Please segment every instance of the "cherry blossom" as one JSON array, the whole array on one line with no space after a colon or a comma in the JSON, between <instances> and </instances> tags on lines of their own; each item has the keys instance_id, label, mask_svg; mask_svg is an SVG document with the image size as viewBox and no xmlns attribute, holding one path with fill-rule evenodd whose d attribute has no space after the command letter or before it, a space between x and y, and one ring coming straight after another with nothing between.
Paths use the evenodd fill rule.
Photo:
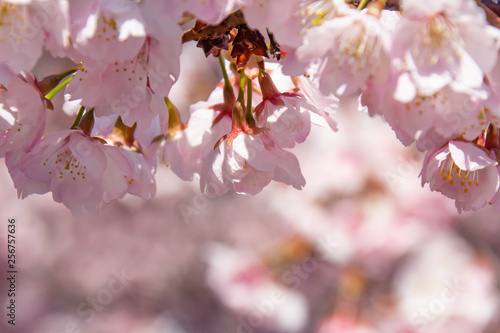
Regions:
<instances>
[{"instance_id":1,"label":"cherry blossom","mask_svg":"<svg viewBox=\"0 0 500 333\"><path fill-rule=\"evenodd\" d=\"M154 105L155 101L152 95L156 92L160 96L166 96L175 80L179 70L179 61L175 56L180 50L180 42L170 44L166 42L162 43L154 38L148 36L136 55L130 60L108 64L102 64L94 62L83 63L66 90L72 99L80 98L82 104L96 107L96 113L101 116L117 113L121 116L126 125L132 126L136 121L141 128L148 127L158 112ZM172 62L165 63L164 59L172 59Z\"/></svg>"},{"instance_id":2,"label":"cherry blossom","mask_svg":"<svg viewBox=\"0 0 500 333\"><path fill-rule=\"evenodd\" d=\"M70 2L67 0L45 0L41 1L32 1L31 5L36 14L32 22L39 25L44 34L45 39L44 44L44 48L50 52L55 57L62 57L66 56L66 52L70 47L71 41L72 41L70 29L70 19L69 6Z\"/></svg>"},{"instance_id":3,"label":"cherry blossom","mask_svg":"<svg viewBox=\"0 0 500 333\"><path fill-rule=\"evenodd\" d=\"M471 1L461 0L452 2L444 0L436 1L428 1L406 0L401 3L407 12L400 21L395 30L392 53L399 66L410 70L410 81L415 87L413 94L433 95L449 83L454 90L460 91L466 88L480 89L484 74L489 72L496 63L498 47L498 29L489 26L486 21L484 11ZM407 101L413 98L409 92Z\"/></svg>"},{"instance_id":4,"label":"cherry blossom","mask_svg":"<svg viewBox=\"0 0 500 333\"><path fill-rule=\"evenodd\" d=\"M490 203L493 197L498 190L499 184L499 175L496 165L498 164L495 153L486 151L485 149L472 143L452 140L444 147L436 151L427 154L421 174L422 178L422 184L429 183L430 189L434 191L438 191L447 196L455 200L456 206L459 211L477 210Z\"/></svg>"},{"instance_id":5,"label":"cherry blossom","mask_svg":"<svg viewBox=\"0 0 500 333\"><path fill-rule=\"evenodd\" d=\"M425 151L438 148L450 140L460 136L467 140L474 140L486 130L490 121L495 119L499 116L497 107L498 103L492 98L486 99L486 95L470 89L459 93L455 91L448 85L431 95L426 95L418 93L410 100L401 103L396 96L407 93L412 87L408 80L403 86L402 82L409 78L408 72L396 74L391 74L387 83L382 86L375 80L368 80L361 98L362 104L368 107L369 112L372 116L377 113L383 115L385 120L389 123L403 144L409 145L416 141L418 149Z\"/></svg>"},{"instance_id":6,"label":"cherry blossom","mask_svg":"<svg viewBox=\"0 0 500 333\"><path fill-rule=\"evenodd\" d=\"M44 99L35 84L34 79L30 74L26 77L13 75L7 68L0 66L0 80L5 89L0 89L0 157L6 152L23 149L27 149L37 140L41 138L45 129L46 115L47 108Z\"/></svg>"},{"instance_id":7,"label":"cherry blossom","mask_svg":"<svg viewBox=\"0 0 500 333\"><path fill-rule=\"evenodd\" d=\"M345 7L343 15L318 26L313 27L305 34L303 45L297 49L296 56L300 62L307 64L315 62L319 62L316 75L319 79L319 87L323 94L327 95L331 92L337 95L348 94L352 93L363 87L365 81L372 76L381 76L388 72L389 64L389 32L383 28L376 16Z\"/></svg>"},{"instance_id":8,"label":"cherry blossom","mask_svg":"<svg viewBox=\"0 0 500 333\"><path fill-rule=\"evenodd\" d=\"M104 4L85 2L73 4L69 11L79 17L74 21L79 22L79 18L87 20L72 26L72 34L78 40L74 49L66 51L75 63L79 63L77 72L66 90L70 100L81 99L82 104L89 107L95 107L96 114L100 116L118 113L126 125L131 126L137 122L139 127L147 128L158 112L155 107L153 94L159 94L160 100L168 94L179 73L179 56L181 48L180 36L181 30L174 21L158 22L159 18L151 13L151 8L147 4L141 5L128 1L118 0ZM147 19L148 25L144 24Z\"/></svg>"},{"instance_id":9,"label":"cherry blossom","mask_svg":"<svg viewBox=\"0 0 500 333\"><path fill-rule=\"evenodd\" d=\"M198 102L192 106L190 118L185 129L166 139L162 147L165 161L169 164L176 175L185 180L193 180L193 177L200 174L203 161L212 150L218 139L231 130L231 121L229 117L225 116L219 111L214 109L210 102Z\"/></svg>"},{"instance_id":10,"label":"cherry blossom","mask_svg":"<svg viewBox=\"0 0 500 333\"><path fill-rule=\"evenodd\" d=\"M0 10L1 17L0 32L0 47L2 51L0 54L0 63L8 64L17 72L22 70L26 71L30 71L33 67L37 59L41 56L43 47L44 37L43 30L40 29L40 25L35 23L34 17L35 13L31 5L32 1L3 1Z\"/></svg>"},{"instance_id":11,"label":"cherry blossom","mask_svg":"<svg viewBox=\"0 0 500 333\"><path fill-rule=\"evenodd\" d=\"M305 185L305 180L302 176L297 158L291 153L277 148L269 137L264 133L254 136L241 132L229 143L223 142L207 156L203 163L201 174L200 184L202 191L207 189L213 183L219 185L219 195L231 190L240 193L257 194L273 180L285 183L299 189Z\"/></svg>"},{"instance_id":12,"label":"cherry blossom","mask_svg":"<svg viewBox=\"0 0 500 333\"><path fill-rule=\"evenodd\" d=\"M259 126L269 128L269 134L273 139L276 146L280 148L290 148L294 147L296 143L304 142L308 135L311 127L310 112L314 112L316 108L306 100L299 95L292 93L279 93L268 73L263 73L259 78L259 80L263 96L263 101L255 107L255 111Z\"/></svg>"},{"instance_id":13,"label":"cherry blossom","mask_svg":"<svg viewBox=\"0 0 500 333\"><path fill-rule=\"evenodd\" d=\"M156 190L155 174L156 172L156 159L150 156L152 137L147 137L146 131L147 132L155 130L151 128L144 130L140 134L135 125L130 128L123 124L121 118L116 115L103 117L94 117L94 125L91 132L93 137L103 140L110 146L115 146L119 148L121 154L125 156L132 170L131 181L128 182L128 193L138 196L146 200L154 197ZM144 141L144 137L148 138Z\"/></svg>"},{"instance_id":14,"label":"cherry blossom","mask_svg":"<svg viewBox=\"0 0 500 333\"><path fill-rule=\"evenodd\" d=\"M130 178L134 181L129 181L127 192L140 197L145 200L154 197L156 192L156 184L154 176L156 171L156 167L148 161L142 153L133 151L128 149L121 149L120 152L126 157L131 168L132 172Z\"/></svg>"},{"instance_id":15,"label":"cherry blossom","mask_svg":"<svg viewBox=\"0 0 500 333\"><path fill-rule=\"evenodd\" d=\"M96 61L113 62L121 62L133 58L138 52L144 42L146 34L144 26L144 21L137 3L124 0L117 0L107 1L94 0L90 1L72 1L69 7L69 18L71 23L70 30L74 51L84 59L91 59Z\"/></svg>"},{"instance_id":16,"label":"cherry blossom","mask_svg":"<svg viewBox=\"0 0 500 333\"><path fill-rule=\"evenodd\" d=\"M82 209L93 210L110 201L122 197L127 191L129 186L134 180L132 176L132 170L126 157L122 155L119 149L115 147L104 145L100 140L89 137L80 130L64 130L47 136L37 143L19 162L18 172L11 172L15 186L17 187L19 196L23 198L34 193L41 194L51 191L54 201L64 203L74 214L79 213Z\"/></svg>"}]
</instances>

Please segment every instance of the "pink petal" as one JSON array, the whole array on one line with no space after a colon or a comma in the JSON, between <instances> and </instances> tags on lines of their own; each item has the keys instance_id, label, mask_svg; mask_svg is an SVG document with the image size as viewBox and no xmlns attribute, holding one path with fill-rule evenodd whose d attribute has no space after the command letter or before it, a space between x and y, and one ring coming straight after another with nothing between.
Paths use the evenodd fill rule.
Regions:
<instances>
[{"instance_id":1,"label":"pink petal","mask_svg":"<svg viewBox=\"0 0 500 333\"><path fill-rule=\"evenodd\" d=\"M473 171L485 168L489 166L496 165L498 164L498 162L490 158L486 152L482 149L478 147L471 143L458 141L449 141L449 147L451 155L455 163L460 169L469 171Z\"/></svg>"}]
</instances>

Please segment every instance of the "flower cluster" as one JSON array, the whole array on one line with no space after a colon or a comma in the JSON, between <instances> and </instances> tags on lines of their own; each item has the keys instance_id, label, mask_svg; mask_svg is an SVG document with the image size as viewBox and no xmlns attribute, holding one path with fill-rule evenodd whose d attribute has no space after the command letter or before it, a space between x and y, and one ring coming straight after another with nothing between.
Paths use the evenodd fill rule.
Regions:
<instances>
[{"instance_id":1,"label":"flower cluster","mask_svg":"<svg viewBox=\"0 0 500 333\"><path fill-rule=\"evenodd\" d=\"M183 180L199 178L202 191L215 195L229 192L257 194L273 180L301 189L305 185L298 159L290 150L307 139L313 122L337 130L337 124L331 117L344 99L357 98L371 116L382 115L404 145L416 144L419 150L427 153L421 175L423 183L455 200L458 210L475 210L489 204L500 206L498 156L500 147L500 96L498 52L500 47L499 18L487 6L471 0L404 0L394 3L383 0L363 1L356 7L348 0L289 0L285 1L241 0L208 1L102 0L4 0L0 9L0 151L20 196L51 192L55 201L63 203L74 212L95 209L128 193L147 199L155 194L154 175L159 163L166 164ZM171 89L179 78L182 44L195 43L207 57L218 57L223 78L207 100L192 104L188 110L178 110L172 103ZM55 129L47 123L47 114L63 110L76 118L71 128ZM57 58L66 66L62 72L42 77L35 75L47 57ZM64 95L64 104L52 103L52 98L59 93Z\"/></svg>"}]
</instances>

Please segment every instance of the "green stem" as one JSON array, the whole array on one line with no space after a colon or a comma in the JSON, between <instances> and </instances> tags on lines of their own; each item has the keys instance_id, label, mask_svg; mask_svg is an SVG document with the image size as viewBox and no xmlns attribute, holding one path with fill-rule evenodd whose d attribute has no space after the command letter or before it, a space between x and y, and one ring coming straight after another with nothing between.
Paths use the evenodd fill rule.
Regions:
<instances>
[{"instance_id":1,"label":"green stem","mask_svg":"<svg viewBox=\"0 0 500 333\"><path fill-rule=\"evenodd\" d=\"M74 73L78 70L77 68L73 68L71 69L70 69L66 71L60 73L56 75L58 78L62 80L64 78Z\"/></svg>"},{"instance_id":2,"label":"green stem","mask_svg":"<svg viewBox=\"0 0 500 333\"><path fill-rule=\"evenodd\" d=\"M71 129L75 129L80 123L82 117L86 107L82 106L79 111L75 120L72 126L71 125Z\"/></svg>"},{"instance_id":3,"label":"green stem","mask_svg":"<svg viewBox=\"0 0 500 333\"><path fill-rule=\"evenodd\" d=\"M219 54L218 60L219 58L219 63L222 71L225 84L226 89L227 88L230 88L231 86L226 68L225 67L223 58Z\"/></svg>"},{"instance_id":4,"label":"green stem","mask_svg":"<svg viewBox=\"0 0 500 333\"><path fill-rule=\"evenodd\" d=\"M240 76L239 91L237 100L243 107L244 108L245 103L244 99L244 95L246 83L246 77L243 70L240 71Z\"/></svg>"},{"instance_id":5,"label":"green stem","mask_svg":"<svg viewBox=\"0 0 500 333\"><path fill-rule=\"evenodd\" d=\"M45 95L45 98L49 100L58 92L67 85L69 84L69 83L73 78L73 76L70 76L70 77L66 79L57 85L55 88Z\"/></svg>"},{"instance_id":6,"label":"green stem","mask_svg":"<svg viewBox=\"0 0 500 333\"><path fill-rule=\"evenodd\" d=\"M360 10L364 9L370 0L361 0L357 8L357 10L362 11Z\"/></svg>"},{"instance_id":7,"label":"green stem","mask_svg":"<svg viewBox=\"0 0 500 333\"><path fill-rule=\"evenodd\" d=\"M247 98L246 113L246 117L250 127L255 127L255 121L252 114L252 90L253 92L252 80L248 78L247 83Z\"/></svg>"},{"instance_id":8,"label":"green stem","mask_svg":"<svg viewBox=\"0 0 500 333\"><path fill-rule=\"evenodd\" d=\"M168 124L168 133L173 136L179 131L181 131L186 127L182 122L179 111L178 110L171 102L168 97L164 97L164 100L166 104L168 111L169 115Z\"/></svg>"}]
</instances>

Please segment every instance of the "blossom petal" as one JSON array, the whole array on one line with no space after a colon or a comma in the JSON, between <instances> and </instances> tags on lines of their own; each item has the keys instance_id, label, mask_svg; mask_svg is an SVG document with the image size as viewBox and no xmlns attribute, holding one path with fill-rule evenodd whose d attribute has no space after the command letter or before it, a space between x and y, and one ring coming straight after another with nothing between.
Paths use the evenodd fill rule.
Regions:
<instances>
[{"instance_id":1,"label":"blossom petal","mask_svg":"<svg viewBox=\"0 0 500 333\"><path fill-rule=\"evenodd\" d=\"M498 162L490 158L486 152L480 148L472 144L467 142L455 141L450 141L449 146L450 152L453 159L455 163L459 168L463 170L474 171L498 164Z\"/></svg>"}]
</instances>

